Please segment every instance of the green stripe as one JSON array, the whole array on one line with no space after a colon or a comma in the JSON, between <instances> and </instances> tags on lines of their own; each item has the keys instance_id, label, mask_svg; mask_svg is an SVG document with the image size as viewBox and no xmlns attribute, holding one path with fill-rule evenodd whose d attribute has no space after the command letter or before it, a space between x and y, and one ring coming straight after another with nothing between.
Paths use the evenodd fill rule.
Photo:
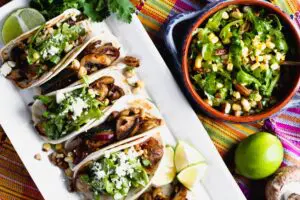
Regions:
<instances>
[{"instance_id":1,"label":"green stripe","mask_svg":"<svg viewBox=\"0 0 300 200\"><path fill-rule=\"evenodd\" d=\"M291 12L293 11L292 10L289 5L288 5L286 1L282 0L273 0L272 3L276 4L276 5L289 14L295 14Z\"/></svg>"},{"instance_id":2,"label":"green stripe","mask_svg":"<svg viewBox=\"0 0 300 200\"><path fill-rule=\"evenodd\" d=\"M209 125L206 124L204 125L207 131L211 138L216 138L214 139L220 143L225 144L222 146L226 147L231 146L231 145L236 143L237 141L229 137L224 135L223 133L218 131L214 128L209 126Z\"/></svg>"},{"instance_id":3,"label":"green stripe","mask_svg":"<svg viewBox=\"0 0 300 200\"><path fill-rule=\"evenodd\" d=\"M153 7L154 9L155 7L155 10L163 11L167 14L170 14L168 13L172 10L167 6L165 5L168 5L162 2L163 1L153 0L148 0L147 3Z\"/></svg>"}]
</instances>

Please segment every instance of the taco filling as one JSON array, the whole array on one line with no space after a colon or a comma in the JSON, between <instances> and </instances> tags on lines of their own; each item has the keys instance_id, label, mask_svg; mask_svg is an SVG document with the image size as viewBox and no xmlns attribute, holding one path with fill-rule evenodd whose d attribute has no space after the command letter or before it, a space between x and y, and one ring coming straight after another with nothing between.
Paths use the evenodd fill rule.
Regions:
<instances>
[{"instance_id":1,"label":"taco filling","mask_svg":"<svg viewBox=\"0 0 300 200\"><path fill-rule=\"evenodd\" d=\"M120 112L115 111L109 116L105 122L98 126L78 136L66 145L66 152L72 152L74 164L77 164L90 154L113 143L144 133L149 130L161 125L162 120L152 116L144 111L142 108L133 108L126 109Z\"/></svg>"},{"instance_id":2,"label":"taco filling","mask_svg":"<svg viewBox=\"0 0 300 200\"><path fill-rule=\"evenodd\" d=\"M42 115L42 119L37 123L36 128L40 134L54 140L64 137L72 132L80 129L83 125L87 124L91 120L99 119L102 115L102 110L110 105L125 94L122 88L114 84L114 78L109 76L103 76L88 86L76 89L70 92L63 93L62 91L58 91L55 95L42 95L35 97L41 101L45 109Z\"/></svg>"},{"instance_id":3,"label":"taco filling","mask_svg":"<svg viewBox=\"0 0 300 200\"><path fill-rule=\"evenodd\" d=\"M138 200L187 200L189 196L189 190L181 184L179 182L175 181L174 183L161 187L153 187L139 197Z\"/></svg>"},{"instance_id":4,"label":"taco filling","mask_svg":"<svg viewBox=\"0 0 300 200\"><path fill-rule=\"evenodd\" d=\"M131 190L138 189L146 187L158 166L159 161L163 158L163 147L157 139L149 138L148 140L131 148L110 154L106 154L100 159L91 162L81 170L74 180L74 186L76 191L81 192L89 199L101 199L101 196L109 196L115 199L124 199Z\"/></svg>"},{"instance_id":5,"label":"taco filling","mask_svg":"<svg viewBox=\"0 0 300 200\"><path fill-rule=\"evenodd\" d=\"M102 44L102 40L98 40L89 44L71 63L67 68L62 71L56 76L50 80L41 87L43 93L48 93L65 87L76 81L81 78L85 75L89 75L100 70L105 68L111 65L114 61L118 59L120 55L120 50L112 45L112 43L108 43Z\"/></svg>"},{"instance_id":6,"label":"taco filling","mask_svg":"<svg viewBox=\"0 0 300 200\"><path fill-rule=\"evenodd\" d=\"M39 79L43 75L48 72L63 60L64 57L76 47L82 44L88 33L83 23L79 23L84 20L82 16L76 16L78 17L73 17L65 21L52 26L43 25L30 37L26 40L20 41L18 43L10 52L10 60L11 72L7 76L7 78L12 79L20 88L26 88L33 84L33 82Z\"/></svg>"}]
</instances>

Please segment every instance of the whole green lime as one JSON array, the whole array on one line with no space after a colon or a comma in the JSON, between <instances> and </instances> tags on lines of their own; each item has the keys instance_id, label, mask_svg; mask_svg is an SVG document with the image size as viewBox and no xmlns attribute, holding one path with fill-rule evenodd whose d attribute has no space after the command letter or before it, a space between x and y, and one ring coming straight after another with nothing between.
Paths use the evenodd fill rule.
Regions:
<instances>
[{"instance_id":1,"label":"whole green lime","mask_svg":"<svg viewBox=\"0 0 300 200\"><path fill-rule=\"evenodd\" d=\"M252 135L247 138L240 143L237 148L235 152L235 162L237 173L246 177L250 179L262 179L269 176L275 172L280 166L283 160L284 152L282 145L279 139L275 136L269 133L265 132L259 132Z\"/></svg>"}]
</instances>

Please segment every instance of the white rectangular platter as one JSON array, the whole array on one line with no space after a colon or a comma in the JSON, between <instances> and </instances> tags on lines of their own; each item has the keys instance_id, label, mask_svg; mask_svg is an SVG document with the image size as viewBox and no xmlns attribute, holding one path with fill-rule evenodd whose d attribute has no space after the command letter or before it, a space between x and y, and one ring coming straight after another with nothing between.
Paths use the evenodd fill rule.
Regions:
<instances>
[{"instance_id":1,"label":"white rectangular platter","mask_svg":"<svg viewBox=\"0 0 300 200\"><path fill-rule=\"evenodd\" d=\"M245 198L217 151L203 126L183 95L165 63L140 22L135 15L131 24L126 24L116 20L115 17L111 17L105 21L102 25L108 28L118 39L121 43L127 54L136 56L141 59L141 67L138 71L139 78L145 82L147 92L160 110L169 129L163 133L167 144L175 145L175 138L186 140L199 150L205 157L209 166L205 177L201 184L196 188L195 193L196 199L231 200L241 200ZM60 199L68 200L75 199L79 199L79 196L68 192L64 180L62 171L50 163L46 153L42 153L41 149L43 142L34 129L31 123L31 115L27 105L31 100L33 90L29 91L20 91L1 75L0 80L1 99L0 97L0 123L10 139L20 157L37 186L45 199L49 200ZM7 15L14 10L26 6L29 1L21 0L15 0L0 8L0 27ZM41 153L42 160L38 161L33 158L36 153ZM94 28L94 35L97 35L100 27L96 25Z\"/></svg>"}]
</instances>

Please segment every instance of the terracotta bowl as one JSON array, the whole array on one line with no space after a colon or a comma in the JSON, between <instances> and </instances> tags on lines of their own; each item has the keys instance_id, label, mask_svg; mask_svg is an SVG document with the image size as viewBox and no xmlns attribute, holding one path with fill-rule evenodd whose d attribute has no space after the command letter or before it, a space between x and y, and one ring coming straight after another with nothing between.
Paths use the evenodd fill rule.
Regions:
<instances>
[{"instance_id":1,"label":"terracotta bowl","mask_svg":"<svg viewBox=\"0 0 300 200\"><path fill-rule=\"evenodd\" d=\"M294 23L289 16L277 7L272 4L265 1L249 0L233 0L231 1L227 1L221 2L216 5L212 7L200 16L193 25L189 32L183 45L182 56L182 61L181 66L183 74L184 83L188 91L197 104L209 115L215 118L221 119L226 121L237 122L252 122L264 119L272 115L282 109L291 99L300 87L300 69L296 67L281 67L281 79L280 81L283 86L280 90L279 94L276 94L278 101L274 106L269 108L262 112L257 114L246 116L241 116L239 117L231 115L225 114L215 109L206 103L197 92L192 83L190 76L188 62L188 52L192 39L192 32L206 22L213 14L222 9L230 5L248 5L252 6L265 8L269 12L277 15L280 19L284 27L283 31L287 39L288 45L294 45L295 52L293 56L287 54L287 59L296 60L300 60L300 33Z\"/></svg>"}]
</instances>

